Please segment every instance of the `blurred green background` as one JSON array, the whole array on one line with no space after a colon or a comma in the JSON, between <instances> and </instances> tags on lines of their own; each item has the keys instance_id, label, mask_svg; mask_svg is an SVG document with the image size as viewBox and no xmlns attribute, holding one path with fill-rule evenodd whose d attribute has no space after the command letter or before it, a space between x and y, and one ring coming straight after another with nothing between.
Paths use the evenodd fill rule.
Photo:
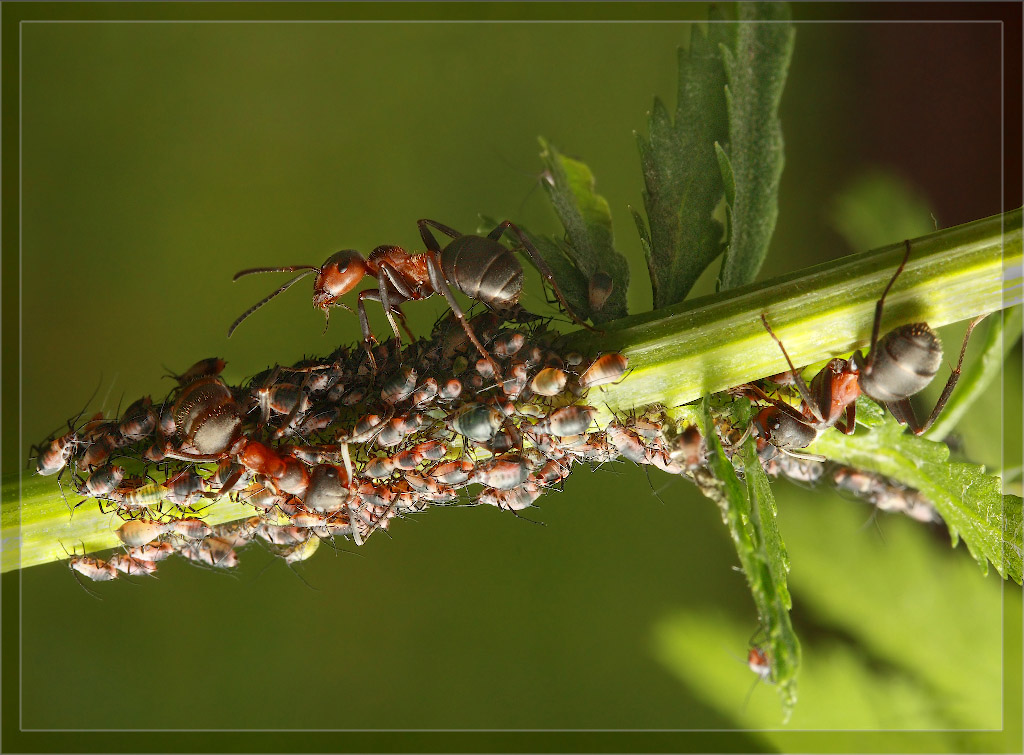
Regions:
<instances>
[{"instance_id":1,"label":"blurred green background","mask_svg":"<svg viewBox=\"0 0 1024 755\"><path fill-rule=\"evenodd\" d=\"M5 470L23 465L30 446L75 414L100 382L90 413L170 390L163 365L178 372L207 355L224 357L228 381L357 339L357 319L338 311L326 335L305 281L256 314L228 342L224 333L234 318L282 281L271 275L230 282L242 267L319 263L336 249L393 243L419 249L415 220L426 216L469 232L482 212L552 233L559 227L539 188L538 134L590 165L615 217L617 245L632 261L631 311L650 308L646 270L626 204L643 206L635 140L655 94L675 107L675 48L689 39L688 23L331 24L25 24L22 29L23 387L21 448L3 447ZM616 463L591 474L582 469L531 513L544 527L489 509L438 509L399 523L354 553L322 551L298 570L313 589L259 548L244 551L240 570L223 575L168 561L156 578L98 586L102 602L85 593L61 564L22 572L22 725L28 728L651 729L773 729L782 720L775 691L762 683L744 704L753 676L742 661L757 619L717 509L681 480ZM1020 657L1001 657L1001 614L1020 615L1020 593L980 574L963 547L951 552L945 531L884 515L832 493L779 483L780 527L792 555L793 613L806 663L792 729L971 729L1001 727L1001 669L1020 667ZM835 200L867 169L881 168L923 198L943 227L1000 212L999 27L991 25L800 24L782 111L787 150L778 227L763 279L853 252L834 227ZM994 391L961 428L962 453L997 468L1004 449L993 423L1019 415L1019 349L1005 377L1010 406ZM972 748L968 735L943 734L922 740L927 751ZM444 308L433 300L406 308L421 334ZM785 747L784 737L760 730L742 749ZM527 282L526 306L547 312L536 275ZM1020 459L1019 425L1012 423L1006 458ZM679 6L680 18L706 18L705 6ZM948 350L962 331L943 331Z\"/></svg>"}]
</instances>

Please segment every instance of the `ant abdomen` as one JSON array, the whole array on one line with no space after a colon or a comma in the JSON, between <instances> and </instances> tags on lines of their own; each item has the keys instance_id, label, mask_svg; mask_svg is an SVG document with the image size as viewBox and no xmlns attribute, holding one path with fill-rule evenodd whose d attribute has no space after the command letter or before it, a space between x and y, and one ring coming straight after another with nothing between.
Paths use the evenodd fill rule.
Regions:
<instances>
[{"instance_id":1,"label":"ant abdomen","mask_svg":"<svg viewBox=\"0 0 1024 755\"><path fill-rule=\"evenodd\" d=\"M877 346L869 369L862 369L859 381L861 390L874 400L886 403L900 401L918 393L930 383L941 367L943 354L942 344L933 330L925 323L915 323L897 328L884 336Z\"/></svg>"},{"instance_id":2,"label":"ant abdomen","mask_svg":"<svg viewBox=\"0 0 1024 755\"><path fill-rule=\"evenodd\" d=\"M523 282L523 270L511 251L495 240L485 237L466 235L456 238L442 250L440 258L441 267L447 280L471 299L479 300L492 309L500 311L518 302Z\"/></svg>"}]
</instances>

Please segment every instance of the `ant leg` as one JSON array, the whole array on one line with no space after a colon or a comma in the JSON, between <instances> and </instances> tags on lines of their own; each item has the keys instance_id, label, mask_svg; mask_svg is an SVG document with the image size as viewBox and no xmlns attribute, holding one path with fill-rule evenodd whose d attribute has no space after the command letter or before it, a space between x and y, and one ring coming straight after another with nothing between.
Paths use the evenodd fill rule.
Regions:
<instances>
[{"instance_id":1,"label":"ant leg","mask_svg":"<svg viewBox=\"0 0 1024 755\"><path fill-rule=\"evenodd\" d=\"M495 379L500 380L502 375L502 371L491 355L486 351L474 332L466 321L464 314L458 304L444 275L436 256L436 253L427 251L427 265L432 287L444 296L450 308L471 341L478 351L489 363L494 373Z\"/></svg>"},{"instance_id":2,"label":"ant leg","mask_svg":"<svg viewBox=\"0 0 1024 755\"><path fill-rule=\"evenodd\" d=\"M506 230L513 231L542 276L552 288L562 307L576 323L591 331L601 333L605 332L586 323L569 305L561 291L552 272L538 251L519 228L510 221L506 220L489 233L487 237L497 241Z\"/></svg>"},{"instance_id":3,"label":"ant leg","mask_svg":"<svg viewBox=\"0 0 1024 755\"><path fill-rule=\"evenodd\" d=\"M391 297L389 291L389 282L387 276L379 281L380 285L378 290L380 303L391 327L400 352L401 346L401 336L392 310Z\"/></svg>"},{"instance_id":4,"label":"ant leg","mask_svg":"<svg viewBox=\"0 0 1024 755\"><path fill-rule=\"evenodd\" d=\"M970 323L965 334L957 364L950 376L936 404L931 413L922 425L916 426L916 419L911 411L910 419L914 421L910 425L911 431L916 435L923 435L935 421L951 395L960 376L962 364L964 359L968 342L973 331L979 322L987 316L987 314L973 319Z\"/></svg>"},{"instance_id":5,"label":"ant leg","mask_svg":"<svg viewBox=\"0 0 1024 755\"><path fill-rule=\"evenodd\" d=\"M835 427L845 434L850 435L854 433L855 425L856 406L854 401L848 405L846 409L845 424L838 422L836 423Z\"/></svg>"},{"instance_id":6,"label":"ant leg","mask_svg":"<svg viewBox=\"0 0 1024 755\"><path fill-rule=\"evenodd\" d=\"M417 297L405 278L401 273L390 265L386 264L381 264L381 269L384 273L387 281L393 286L404 301L415 300ZM400 302L397 302L391 306L391 310L397 315L405 332L409 335L410 341L415 342L416 338L408 326L406 318L400 307Z\"/></svg>"},{"instance_id":7,"label":"ant leg","mask_svg":"<svg viewBox=\"0 0 1024 755\"><path fill-rule=\"evenodd\" d=\"M420 219L417 222L422 240L429 251L440 252L441 249L436 239L430 231L428 226L432 226L439 231L452 238L457 238L463 235L455 230L436 221L425 219Z\"/></svg>"},{"instance_id":8,"label":"ant leg","mask_svg":"<svg viewBox=\"0 0 1024 755\"><path fill-rule=\"evenodd\" d=\"M790 358L781 341L774 332L768 322L764 313L762 313L761 317L763 325L769 334L777 344L782 352L792 372L799 395L812 414L818 422L825 422L816 401L811 397L810 390Z\"/></svg>"},{"instance_id":9,"label":"ant leg","mask_svg":"<svg viewBox=\"0 0 1024 755\"><path fill-rule=\"evenodd\" d=\"M357 299L357 307L360 324L363 335L363 344L373 370L376 372L377 368L376 362L372 352L372 348L376 341L371 331L365 305L365 299L380 301L379 295L377 291L370 289L359 292Z\"/></svg>"}]
</instances>

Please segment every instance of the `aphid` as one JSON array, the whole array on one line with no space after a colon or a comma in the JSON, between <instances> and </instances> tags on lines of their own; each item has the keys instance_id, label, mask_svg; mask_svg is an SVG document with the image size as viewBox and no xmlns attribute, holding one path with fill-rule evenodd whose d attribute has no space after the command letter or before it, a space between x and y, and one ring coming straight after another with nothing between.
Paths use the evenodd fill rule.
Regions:
<instances>
[{"instance_id":1,"label":"aphid","mask_svg":"<svg viewBox=\"0 0 1024 755\"><path fill-rule=\"evenodd\" d=\"M170 523L147 519L135 519L124 522L115 532L120 540L126 545L130 547L142 546L155 540L159 537L173 530Z\"/></svg>"},{"instance_id":2,"label":"aphid","mask_svg":"<svg viewBox=\"0 0 1024 755\"><path fill-rule=\"evenodd\" d=\"M422 406L429 405L438 396L439 388L437 381L432 377L425 380L413 393L411 399L413 406Z\"/></svg>"},{"instance_id":3,"label":"aphid","mask_svg":"<svg viewBox=\"0 0 1024 755\"><path fill-rule=\"evenodd\" d=\"M549 487L558 483L565 479L568 475L570 471L570 466L553 460L548 460L537 472L531 472L528 478L530 482L543 487Z\"/></svg>"},{"instance_id":4,"label":"aphid","mask_svg":"<svg viewBox=\"0 0 1024 755\"><path fill-rule=\"evenodd\" d=\"M601 311L611 294L614 288L614 282L611 276L607 273L603 271L598 271L591 276L588 282L588 301L589 309L593 312L597 312Z\"/></svg>"},{"instance_id":5,"label":"aphid","mask_svg":"<svg viewBox=\"0 0 1024 755\"><path fill-rule=\"evenodd\" d=\"M180 375L168 374L167 376L176 380L181 386L200 378L216 376L220 374L226 366L226 362L219 358L207 358L197 362Z\"/></svg>"},{"instance_id":6,"label":"aphid","mask_svg":"<svg viewBox=\"0 0 1024 755\"><path fill-rule=\"evenodd\" d=\"M492 349L495 355L502 358L508 358L518 353L525 343L525 337L523 333L513 330L506 330L497 336L492 343Z\"/></svg>"},{"instance_id":7,"label":"aphid","mask_svg":"<svg viewBox=\"0 0 1024 755\"><path fill-rule=\"evenodd\" d=\"M441 459L447 454L447 446L442 442L438 440L433 440L420 443L414 447L417 451L424 459L433 461Z\"/></svg>"},{"instance_id":8,"label":"aphid","mask_svg":"<svg viewBox=\"0 0 1024 755\"><path fill-rule=\"evenodd\" d=\"M117 569L111 563L98 559L86 556L76 556L72 555L69 560L69 567L76 572L84 576L93 581L101 582L116 579L118 574Z\"/></svg>"},{"instance_id":9,"label":"aphid","mask_svg":"<svg viewBox=\"0 0 1024 755\"><path fill-rule=\"evenodd\" d=\"M439 394L442 399L449 400L453 400L457 398L461 395L463 387L461 382L457 379L453 378L446 381L439 389Z\"/></svg>"},{"instance_id":10,"label":"aphid","mask_svg":"<svg viewBox=\"0 0 1024 755\"><path fill-rule=\"evenodd\" d=\"M395 468L405 471L413 470L426 459L418 445L407 449L395 455L392 460Z\"/></svg>"},{"instance_id":11,"label":"aphid","mask_svg":"<svg viewBox=\"0 0 1024 755\"><path fill-rule=\"evenodd\" d=\"M276 554L284 559L287 564L292 564L307 560L315 553L319 546L321 541L315 537L307 537L302 541L291 545L279 546L276 550Z\"/></svg>"},{"instance_id":12,"label":"aphid","mask_svg":"<svg viewBox=\"0 0 1024 755\"><path fill-rule=\"evenodd\" d=\"M210 536L197 543L191 544L180 551L182 556L191 560L200 562L213 567L222 568L233 568L238 566L237 554L230 544L221 538Z\"/></svg>"},{"instance_id":13,"label":"aphid","mask_svg":"<svg viewBox=\"0 0 1024 755\"><path fill-rule=\"evenodd\" d=\"M214 532L205 522L195 517L184 517L186 518L175 519L168 523L170 530L181 537L192 540L199 540L209 537Z\"/></svg>"},{"instance_id":14,"label":"aphid","mask_svg":"<svg viewBox=\"0 0 1024 755\"><path fill-rule=\"evenodd\" d=\"M169 543L161 541L150 542L140 546L130 547L127 554L132 558L144 561L157 562L162 561L174 553L174 547Z\"/></svg>"},{"instance_id":15,"label":"aphid","mask_svg":"<svg viewBox=\"0 0 1024 755\"><path fill-rule=\"evenodd\" d=\"M539 371L530 384L530 388L533 393L541 396L550 397L558 395L565 389L568 379L566 374L563 370L553 367L549 367Z\"/></svg>"},{"instance_id":16,"label":"aphid","mask_svg":"<svg viewBox=\"0 0 1024 755\"><path fill-rule=\"evenodd\" d=\"M752 645L748 651L747 664L751 671L755 673L761 681L771 682L773 673L770 659L766 651L756 645Z\"/></svg>"},{"instance_id":17,"label":"aphid","mask_svg":"<svg viewBox=\"0 0 1024 755\"><path fill-rule=\"evenodd\" d=\"M163 483L152 482L148 484L138 485L136 480L126 480L111 493L111 499L117 502L118 508L131 509L144 509L159 504L166 496L168 492Z\"/></svg>"},{"instance_id":18,"label":"aphid","mask_svg":"<svg viewBox=\"0 0 1024 755\"><path fill-rule=\"evenodd\" d=\"M230 390L218 377L204 377L187 384L174 406L173 413L176 432L183 440L181 448L165 452L169 457L197 461L219 461L239 439L241 434L242 416Z\"/></svg>"},{"instance_id":19,"label":"aphid","mask_svg":"<svg viewBox=\"0 0 1024 755\"><path fill-rule=\"evenodd\" d=\"M365 307L365 299L380 301L396 339L401 340L395 316L406 324L400 305L406 301L424 299L436 294L443 295L458 322L477 350L486 360L492 360L469 325L452 292L456 290L498 312L504 312L517 303L522 285L523 270L513 252L497 241L507 230L511 230L555 293L564 310L579 324L589 328L567 303L550 269L522 231L509 221L500 224L487 236L464 235L438 222L424 219L417 222L427 251L413 255L396 246L379 246L366 259L356 250L344 250L334 254L319 268L310 265L246 269L235 275L235 280L253 273L303 271L242 314L229 328L228 335L249 315L302 278L316 272L312 304L329 316L330 307L344 306L338 299L352 291L367 274L378 279L379 289L362 290L357 297L357 306L365 347L368 354L375 340L370 329ZM454 239L442 250L431 231L431 227ZM501 374L495 363L494 373Z\"/></svg>"},{"instance_id":20,"label":"aphid","mask_svg":"<svg viewBox=\"0 0 1024 755\"><path fill-rule=\"evenodd\" d=\"M395 467L395 463L392 457L376 457L369 460L364 467L362 472L365 476L376 479L389 477L394 471Z\"/></svg>"},{"instance_id":21,"label":"aphid","mask_svg":"<svg viewBox=\"0 0 1024 755\"><path fill-rule=\"evenodd\" d=\"M238 486L244 486L249 474L246 468L241 464L230 459L224 459L219 464L212 477L207 481L207 485L211 491L224 495L228 494Z\"/></svg>"},{"instance_id":22,"label":"aphid","mask_svg":"<svg viewBox=\"0 0 1024 755\"><path fill-rule=\"evenodd\" d=\"M78 440L77 436L74 432L70 432L65 435L57 438L50 442L46 448L38 455L36 463L36 473L45 476L56 474L62 471L71 457Z\"/></svg>"},{"instance_id":23,"label":"aphid","mask_svg":"<svg viewBox=\"0 0 1024 755\"><path fill-rule=\"evenodd\" d=\"M971 321L965 334L959 358L933 410L923 423L916 418L909 399L929 384L941 366L943 350L940 340L926 323L915 323L899 327L878 339L885 298L909 259L912 248L908 239L904 257L876 304L869 351L866 356L859 350L848 360L834 359L812 379L810 388L806 384L762 313L762 322L785 356L802 401L802 416L783 402L771 400L772 404L761 414L786 413L792 420L778 420L789 425L802 420L808 426L812 441L823 429L834 426L847 434L854 433L855 399L862 393L884 406L900 424L907 424L915 435L922 435L934 423L957 383L971 333L984 315ZM796 441L796 429L783 427L779 430L791 447ZM845 424L838 421L845 414Z\"/></svg>"},{"instance_id":24,"label":"aphid","mask_svg":"<svg viewBox=\"0 0 1024 755\"><path fill-rule=\"evenodd\" d=\"M685 469L693 469L703 465L706 461L707 453L705 441L698 428L692 425L688 425L670 439L667 445L669 455L673 462L677 463Z\"/></svg>"},{"instance_id":25,"label":"aphid","mask_svg":"<svg viewBox=\"0 0 1024 755\"><path fill-rule=\"evenodd\" d=\"M246 504L265 511L269 511L276 506L280 508L285 503L286 497L271 488L260 483L255 483L246 489L241 499Z\"/></svg>"},{"instance_id":26,"label":"aphid","mask_svg":"<svg viewBox=\"0 0 1024 755\"><path fill-rule=\"evenodd\" d=\"M147 447L143 454L143 458L148 461L155 463L160 463L166 458L164 452L164 446L162 442L156 442Z\"/></svg>"},{"instance_id":27,"label":"aphid","mask_svg":"<svg viewBox=\"0 0 1024 755\"><path fill-rule=\"evenodd\" d=\"M628 460L638 464L647 464L646 447L641 438L635 433L619 424L618 421L613 421L606 429L606 435L608 440L619 453Z\"/></svg>"},{"instance_id":28,"label":"aphid","mask_svg":"<svg viewBox=\"0 0 1024 755\"><path fill-rule=\"evenodd\" d=\"M595 360L579 378L579 385L581 389L585 390L593 387L618 381L625 374L628 364L628 359L620 353L608 353Z\"/></svg>"},{"instance_id":29,"label":"aphid","mask_svg":"<svg viewBox=\"0 0 1024 755\"><path fill-rule=\"evenodd\" d=\"M472 482L478 482L488 487L500 490L508 490L520 485L528 480L529 472L529 467L521 456L512 454L499 456L477 466L471 479Z\"/></svg>"},{"instance_id":30,"label":"aphid","mask_svg":"<svg viewBox=\"0 0 1024 755\"><path fill-rule=\"evenodd\" d=\"M312 406L309 398L299 385L288 383L279 383L260 391L260 399L273 413L285 415L295 415L305 413Z\"/></svg>"},{"instance_id":31,"label":"aphid","mask_svg":"<svg viewBox=\"0 0 1024 755\"><path fill-rule=\"evenodd\" d=\"M127 442L136 442L145 438L152 434L157 425L157 416L152 407L152 400L149 396L145 396L129 406L118 426L121 435Z\"/></svg>"},{"instance_id":32,"label":"aphid","mask_svg":"<svg viewBox=\"0 0 1024 755\"><path fill-rule=\"evenodd\" d=\"M111 557L108 564L114 568L119 572L125 574L140 574L147 575L155 573L157 569L157 564L155 561L140 559L127 554L119 553Z\"/></svg>"},{"instance_id":33,"label":"aphid","mask_svg":"<svg viewBox=\"0 0 1024 755\"><path fill-rule=\"evenodd\" d=\"M350 443L369 443L385 426L390 417L373 414L367 414L358 420L351 435L346 440Z\"/></svg>"},{"instance_id":34,"label":"aphid","mask_svg":"<svg viewBox=\"0 0 1024 755\"><path fill-rule=\"evenodd\" d=\"M162 484L165 489L164 498L174 504L181 506L189 506L205 490L205 480L197 474L194 468L189 467Z\"/></svg>"},{"instance_id":35,"label":"aphid","mask_svg":"<svg viewBox=\"0 0 1024 755\"><path fill-rule=\"evenodd\" d=\"M310 538L308 532L303 528L295 525L289 526L264 524L257 530L257 534L271 544L280 545L287 545L302 542Z\"/></svg>"},{"instance_id":36,"label":"aphid","mask_svg":"<svg viewBox=\"0 0 1024 755\"><path fill-rule=\"evenodd\" d=\"M376 486L369 482L364 482L359 485L356 491L359 498L362 503L367 506L372 506L385 507L389 506L394 497L392 490L386 485Z\"/></svg>"},{"instance_id":37,"label":"aphid","mask_svg":"<svg viewBox=\"0 0 1024 755\"><path fill-rule=\"evenodd\" d=\"M298 427L298 434L303 438L325 429L338 419L340 415L340 410L337 406L321 410L307 416Z\"/></svg>"},{"instance_id":38,"label":"aphid","mask_svg":"<svg viewBox=\"0 0 1024 755\"><path fill-rule=\"evenodd\" d=\"M510 371L509 377L502 381L500 385L507 398L514 400L519 397L523 390L525 389L529 379L529 373L525 364L518 363L513 365Z\"/></svg>"},{"instance_id":39,"label":"aphid","mask_svg":"<svg viewBox=\"0 0 1024 755\"><path fill-rule=\"evenodd\" d=\"M96 469L84 483L76 488L76 492L90 498L101 498L110 496L121 483L125 476L125 471L122 467L115 465L109 465Z\"/></svg>"},{"instance_id":40,"label":"aphid","mask_svg":"<svg viewBox=\"0 0 1024 755\"><path fill-rule=\"evenodd\" d=\"M79 459L77 466L80 471L87 471L98 467L104 464L110 456L112 452L116 447L117 443L107 435L99 435L95 440L85 443L85 451Z\"/></svg>"},{"instance_id":41,"label":"aphid","mask_svg":"<svg viewBox=\"0 0 1024 755\"><path fill-rule=\"evenodd\" d=\"M479 503L494 506L498 508L513 511L519 511L529 507L544 492L537 484L530 482L526 482L520 486L507 490L489 489L485 488L480 494L477 499Z\"/></svg>"},{"instance_id":42,"label":"aphid","mask_svg":"<svg viewBox=\"0 0 1024 755\"><path fill-rule=\"evenodd\" d=\"M584 433L591 424L595 411L592 407L572 405L557 409L535 426L539 432L561 437Z\"/></svg>"},{"instance_id":43,"label":"aphid","mask_svg":"<svg viewBox=\"0 0 1024 755\"><path fill-rule=\"evenodd\" d=\"M466 461L453 461L440 464L427 471L427 474L442 483L452 486L460 486L468 483L471 475L474 469L474 465L470 462Z\"/></svg>"},{"instance_id":44,"label":"aphid","mask_svg":"<svg viewBox=\"0 0 1024 755\"><path fill-rule=\"evenodd\" d=\"M472 440L483 443L491 440L502 426L504 419L504 415L493 406L476 403L469 403L460 411L452 422L453 429L458 433Z\"/></svg>"},{"instance_id":45,"label":"aphid","mask_svg":"<svg viewBox=\"0 0 1024 755\"><path fill-rule=\"evenodd\" d=\"M404 367L384 382L381 392L381 399L388 404L396 404L408 398L415 390L418 374L414 368Z\"/></svg>"},{"instance_id":46,"label":"aphid","mask_svg":"<svg viewBox=\"0 0 1024 755\"><path fill-rule=\"evenodd\" d=\"M902 513L918 521L926 523L942 521L933 505L919 492L889 480L882 476L848 467L839 467L832 474L832 480L838 489L850 492L876 506L879 510Z\"/></svg>"}]
</instances>

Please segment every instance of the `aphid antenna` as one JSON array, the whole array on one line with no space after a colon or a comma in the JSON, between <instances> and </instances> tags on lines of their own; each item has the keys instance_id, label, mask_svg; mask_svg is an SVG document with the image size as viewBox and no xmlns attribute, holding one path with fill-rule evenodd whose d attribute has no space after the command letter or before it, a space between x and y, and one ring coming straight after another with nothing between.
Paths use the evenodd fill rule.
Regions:
<instances>
[{"instance_id":1,"label":"aphid antenna","mask_svg":"<svg viewBox=\"0 0 1024 755\"><path fill-rule=\"evenodd\" d=\"M664 506L666 505L665 501L660 497L658 490L655 489L649 475L649 465L645 464L643 467L645 475L650 488L651 488L651 494Z\"/></svg>"},{"instance_id":2,"label":"aphid antenna","mask_svg":"<svg viewBox=\"0 0 1024 755\"><path fill-rule=\"evenodd\" d=\"M305 586L311 590L320 592L321 590L313 585L299 572L296 566L286 561L285 564L289 571L291 571Z\"/></svg>"},{"instance_id":3,"label":"aphid antenna","mask_svg":"<svg viewBox=\"0 0 1024 755\"><path fill-rule=\"evenodd\" d=\"M885 544L887 543L885 536L880 524L879 510L876 506L872 506L872 510L865 522L860 526L859 531L863 532L868 527L873 524L875 530L878 534L882 543Z\"/></svg>"},{"instance_id":4,"label":"aphid antenna","mask_svg":"<svg viewBox=\"0 0 1024 755\"><path fill-rule=\"evenodd\" d=\"M76 558L76 556L72 553L68 553L62 541L58 540L58 541L64 551L68 556L68 567L80 587L88 594L94 598L102 601L103 599L99 593L92 590L85 585L77 571L71 567L71 559ZM82 559L86 557L86 549L83 541L82 541L83 553Z\"/></svg>"}]
</instances>

